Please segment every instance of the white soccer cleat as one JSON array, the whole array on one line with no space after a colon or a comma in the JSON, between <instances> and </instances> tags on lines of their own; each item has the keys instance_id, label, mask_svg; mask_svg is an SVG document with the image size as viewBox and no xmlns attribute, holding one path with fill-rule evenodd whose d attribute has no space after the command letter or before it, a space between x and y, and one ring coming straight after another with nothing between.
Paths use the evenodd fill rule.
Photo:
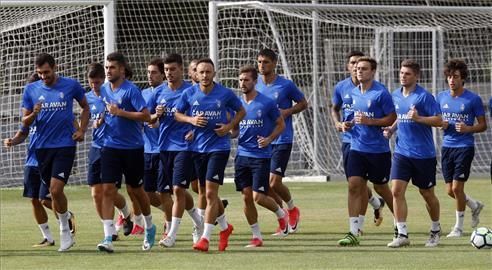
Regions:
<instances>
[{"instance_id":1,"label":"white soccer cleat","mask_svg":"<svg viewBox=\"0 0 492 270\"><path fill-rule=\"evenodd\" d=\"M431 230L428 241L426 242L425 247L434 247L438 246L438 245L440 241L440 237L441 231L434 232L432 231Z\"/></svg>"},{"instance_id":2,"label":"white soccer cleat","mask_svg":"<svg viewBox=\"0 0 492 270\"><path fill-rule=\"evenodd\" d=\"M114 251L112 241L111 242L112 237L107 238L109 239L104 238L102 242L97 245L98 250L100 251L104 251L108 253L113 253Z\"/></svg>"},{"instance_id":3,"label":"white soccer cleat","mask_svg":"<svg viewBox=\"0 0 492 270\"><path fill-rule=\"evenodd\" d=\"M463 236L463 232L462 229L461 229L454 227L452 231L445 237L450 238L456 238L461 237Z\"/></svg>"},{"instance_id":4,"label":"white soccer cleat","mask_svg":"<svg viewBox=\"0 0 492 270\"><path fill-rule=\"evenodd\" d=\"M69 250L74 244L75 243L71 233L70 230L65 230L60 232L60 248L57 250L60 252L64 252Z\"/></svg>"},{"instance_id":5,"label":"white soccer cleat","mask_svg":"<svg viewBox=\"0 0 492 270\"><path fill-rule=\"evenodd\" d=\"M202 226L193 226L193 233L192 231L193 243L195 244L199 241L203 233L204 228L202 223Z\"/></svg>"},{"instance_id":6,"label":"white soccer cleat","mask_svg":"<svg viewBox=\"0 0 492 270\"><path fill-rule=\"evenodd\" d=\"M166 248L174 247L175 245L176 240L172 237L171 236L167 236L159 241L159 245L162 247L168 247Z\"/></svg>"},{"instance_id":7,"label":"white soccer cleat","mask_svg":"<svg viewBox=\"0 0 492 270\"><path fill-rule=\"evenodd\" d=\"M480 221L479 217L480 213L482 210L484 206L484 204L479 201L477 201L477 207L473 210L472 211L472 216L471 227L473 228L477 227Z\"/></svg>"},{"instance_id":8,"label":"white soccer cleat","mask_svg":"<svg viewBox=\"0 0 492 270\"><path fill-rule=\"evenodd\" d=\"M410 244L410 240L406 236L402 235L398 235L398 237L394 238L392 242L388 243L387 246L391 248L398 248L411 245Z\"/></svg>"}]
</instances>

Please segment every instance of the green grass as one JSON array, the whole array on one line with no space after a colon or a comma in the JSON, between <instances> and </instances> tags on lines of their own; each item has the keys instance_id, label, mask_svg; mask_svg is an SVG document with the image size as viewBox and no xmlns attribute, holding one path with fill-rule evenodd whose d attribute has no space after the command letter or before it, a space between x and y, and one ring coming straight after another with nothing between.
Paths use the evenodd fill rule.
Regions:
<instances>
[{"instance_id":1,"label":"green grass","mask_svg":"<svg viewBox=\"0 0 492 270\"><path fill-rule=\"evenodd\" d=\"M176 248L166 249L156 246L148 253L141 251L141 237L126 237L115 243L115 254L107 254L96 251L96 245L102 238L102 226L95 212L88 187L80 186L66 188L71 209L77 216L77 228L76 245L68 252L62 254L56 251L58 247L58 230L55 219L50 212L50 226L57 242L56 247L37 249L30 247L41 239L41 235L34 221L28 200L21 198L21 190L0 190L1 207L0 248L0 269L216 269L408 269L488 269L492 263L492 250L475 250L468 242L470 232L470 212L467 208L465 220L465 237L458 239L447 239L443 236L439 247L432 249L424 247L430 223L423 201L413 186L407 192L409 215L408 223L411 242L410 248L390 249L385 246L392 238L392 219L388 210L384 210L384 222L379 228L372 225L372 211L368 211L364 234L359 247L337 247L336 242L349 230L346 206L346 183L342 181L323 183L287 183L301 211L302 220L299 233L280 239L269 236L277 226L274 214L259 208L259 219L264 238L264 247L256 249L244 249L250 238L250 230L243 215L240 194L234 191L233 185L227 183L221 190L221 196L230 200L230 205L226 210L228 218L235 228L228 250L222 254L217 251L218 228L215 229L211 245L211 251L207 254L194 252L191 248L191 221L185 213ZM492 226L492 186L489 180L470 180L466 186L467 193L486 204L481 216L481 226ZM446 196L442 180L436 189L441 203L441 224L445 235L454 224L455 213L453 200ZM162 215L153 208L154 221L162 227Z\"/></svg>"}]
</instances>

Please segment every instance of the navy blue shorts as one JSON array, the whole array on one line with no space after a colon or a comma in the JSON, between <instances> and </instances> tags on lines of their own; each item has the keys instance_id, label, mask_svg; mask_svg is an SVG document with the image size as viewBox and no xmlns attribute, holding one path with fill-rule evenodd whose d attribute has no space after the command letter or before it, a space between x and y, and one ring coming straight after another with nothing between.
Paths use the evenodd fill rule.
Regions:
<instances>
[{"instance_id":1,"label":"navy blue shorts","mask_svg":"<svg viewBox=\"0 0 492 270\"><path fill-rule=\"evenodd\" d=\"M224 174L225 168L227 164L229 157L230 151L219 151L215 152L207 153L202 153L192 152L192 159L194 163L196 174L200 182L200 186L205 186L206 181L210 181L221 185L223 184Z\"/></svg>"},{"instance_id":2,"label":"navy blue shorts","mask_svg":"<svg viewBox=\"0 0 492 270\"><path fill-rule=\"evenodd\" d=\"M450 183L454 180L466 182L469 178L471 166L474 156L474 147L464 147L456 148L442 147L442 155L441 160L442 172L445 183Z\"/></svg>"},{"instance_id":3,"label":"navy blue shorts","mask_svg":"<svg viewBox=\"0 0 492 270\"><path fill-rule=\"evenodd\" d=\"M91 146L88 157L89 165L88 164L87 182L89 186L92 186L98 184L102 184L101 177L101 148L99 148ZM118 189L121 188L121 181L120 181L115 184Z\"/></svg>"},{"instance_id":4,"label":"navy blue shorts","mask_svg":"<svg viewBox=\"0 0 492 270\"><path fill-rule=\"evenodd\" d=\"M348 177L357 176L361 177L370 181L374 184L385 184L389 181L389 177L391 166L391 152L379 153L369 153L352 150L350 150L348 160L347 173Z\"/></svg>"},{"instance_id":5,"label":"navy blue shorts","mask_svg":"<svg viewBox=\"0 0 492 270\"><path fill-rule=\"evenodd\" d=\"M143 148L137 149L118 149L107 147L103 147L101 150L101 179L102 183L114 183L116 184L122 181L122 175L124 175L126 184L134 188L142 186L143 182L144 160L144 152Z\"/></svg>"},{"instance_id":6,"label":"navy blue shorts","mask_svg":"<svg viewBox=\"0 0 492 270\"><path fill-rule=\"evenodd\" d=\"M162 193L165 192L172 192L172 187L177 186L188 189L193 176L193 162L191 158L191 152L187 151L160 151L160 158L161 166L159 172L159 176L157 184L157 191Z\"/></svg>"},{"instance_id":7,"label":"navy blue shorts","mask_svg":"<svg viewBox=\"0 0 492 270\"><path fill-rule=\"evenodd\" d=\"M39 199L51 199L49 191L49 187L41 180L41 178L38 167L32 166L26 166L24 169L24 187L23 196L28 198Z\"/></svg>"},{"instance_id":8,"label":"navy blue shorts","mask_svg":"<svg viewBox=\"0 0 492 270\"><path fill-rule=\"evenodd\" d=\"M392 180L396 179L401 180L408 182L412 179L412 184L417 187L421 189L428 189L436 185L436 169L437 161L435 157L434 158L420 159L410 158L397 153L394 153L392 158L391 175Z\"/></svg>"},{"instance_id":9,"label":"navy blue shorts","mask_svg":"<svg viewBox=\"0 0 492 270\"><path fill-rule=\"evenodd\" d=\"M147 192L156 192L157 190L157 185L159 173L160 159L160 154L158 153L144 153L144 174L143 178L144 182L144 190Z\"/></svg>"},{"instance_id":10,"label":"navy blue shorts","mask_svg":"<svg viewBox=\"0 0 492 270\"><path fill-rule=\"evenodd\" d=\"M39 169L41 177L47 186L51 185L50 184L51 178L55 178L62 181L66 184L68 181L72 168L75 157L76 147L75 146L71 147L51 148L44 148L36 150L36 156L38 160L39 165Z\"/></svg>"},{"instance_id":11,"label":"navy blue shorts","mask_svg":"<svg viewBox=\"0 0 492 270\"><path fill-rule=\"evenodd\" d=\"M270 166L270 173L282 176L283 178L285 175L285 173L288 163L292 149L292 144L272 144L272 154Z\"/></svg>"},{"instance_id":12,"label":"navy blue shorts","mask_svg":"<svg viewBox=\"0 0 492 270\"><path fill-rule=\"evenodd\" d=\"M343 163L344 172L347 179L348 179L348 160L351 144L352 143L344 143L343 142L342 147Z\"/></svg>"},{"instance_id":13,"label":"navy blue shorts","mask_svg":"<svg viewBox=\"0 0 492 270\"><path fill-rule=\"evenodd\" d=\"M234 179L237 191L241 191L245 188L252 187L253 191L267 194L269 186L269 180L270 158L256 158L240 156L236 156L235 161L235 177Z\"/></svg>"}]
</instances>

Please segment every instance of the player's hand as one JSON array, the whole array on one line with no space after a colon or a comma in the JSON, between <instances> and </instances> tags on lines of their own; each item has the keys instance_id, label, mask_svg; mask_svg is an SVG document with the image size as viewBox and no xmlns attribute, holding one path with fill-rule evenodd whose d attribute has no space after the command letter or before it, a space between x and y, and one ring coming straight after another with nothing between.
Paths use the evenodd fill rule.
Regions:
<instances>
[{"instance_id":1,"label":"player's hand","mask_svg":"<svg viewBox=\"0 0 492 270\"><path fill-rule=\"evenodd\" d=\"M390 139L392 137L393 133L393 131L391 127L382 127L383 131L383 136L388 139Z\"/></svg>"},{"instance_id":2,"label":"player's hand","mask_svg":"<svg viewBox=\"0 0 492 270\"><path fill-rule=\"evenodd\" d=\"M187 132L185 136L185 140L188 141L193 141L194 139L194 132L195 131L191 130Z\"/></svg>"},{"instance_id":3,"label":"player's hand","mask_svg":"<svg viewBox=\"0 0 492 270\"><path fill-rule=\"evenodd\" d=\"M216 126L216 128L214 130L217 135L221 137L227 135L232 128L230 124L217 123Z\"/></svg>"},{"instance_id":4,"label":"player's hand","mask_svg":"<svg viewBox=\"0 0 492 270\"><path fill-rule=\"evenodd\" d=\"M469 126L465 125L467 124L461 121L455 123L455 130L459 133L467 133L469 130Z\"/></svg>"},{"instance_id":5,"label":"player's hand","mask_svg":"<svg viewBox=\"0 0 492 270\"><path fill-rule=\"evenodd\" d=\"M343 122L336 122L335 125L336 130L339 132L343 132Z\"/></svg>"},{"instance_id":6,"label":"player's hand","mask_svg":"<svg viewBox=\"0 0 492 270\"><path fill-rule=\"evenodd\" d=\"M419 117L418 111L416 109L414 105L413 104L407 114L407 118L416 121Z\"/></svg>"},{"instance_id":7,"label":"player's hand","mask_svg":"<svg viewBox=\"0 0 492 270\"><path fill-rule=\"evenodd\" d=\"M208 122L207 118L203 116L203 113L201 113L196 116L192 118L191 124L195 126L201 127L205 127L206 126Z\"/></svg>"},{"instance_id":8,"label":"player's hand","mask_svg":"<svg viewBox=\"0 0 492 270\"><path fill-rule=\"evenodd\" d=\"M257 138L257 140L259 148L264 148L268 146L272 141L270 138L271 137L263 137L258 135Z\"/></svg>"},{"instance_id":9,"label":"player's hand","mask_svg":"<svg viewBox=\"0 0 492 270\"><path fill-rule=\"evenodd\" d=\"M40 110L41 112L42 107L41 102L39 102L35 104L33 108L33 111L32 111L35 115L39 114Z\"/></svg>"},{"instance_id":10,"label":"player's hand","mask_svg":"<svg viewBox=\"0 0 492 270\"><path fill-rule=\"evenodd\" d=\"M151 128L158 128L159 126L159 119L158 119L153 123L148 123L148 127Z\"/></svg>"},{"instance_id":11,"label":"player's hand","mask_svg":"<svg viewBox=\"0 0 492 270\"><path fill-rule=\"evenodd\" d=\"M111 114L117 116L118 116L120 109L117 104L111 103L113 104L108 104L107 107L107 111Z\"/></svg>"},{"instance_id":12,"label":"player's hand","mask_svg":"<svg viewBox=\"0 0 492 270\"><path fill-rule=\"evenodd\" d=\"M446 130L449 126L449 122L447 120L443 120L442 122L442 126L439 128L442 130Z\"/></svg>"},{"instance_id":13,"label":"player's hand","mask_svg":"<svg viewBox=\"0 0 492 270\"><path fill-rule=\"evenodd\" d=\"M351 127L352 129L354 123L351 121L346 121L342 123L342 132L345 132L351 130Z\"/></svg>"},{"instance_id":14,"label":"player's hand","mask_svg":"<svg viewBox=\"0 0 492 270\"><path fill-rule=\"evenodd\" d=\"M12 141L12 139L11 138L7 138L3 140L3 145L7 148L11 147L13 146Z\"/></svg>"},{"instance_id":15,"label":"player's hand","mask_svg":"<svg viewBox=\"0 0 492 270\"><path fill-rule=\"evenodd\" d=\"M162 115L163 115L165 107L163 106L165 105L157 105L156 108L156 114L159 119Z\"/></svg>"},{"instance_id":16,"label":"player's hand","mask_svg":"<svg viewBox=\"0 0 492 270\"><path fill-rule=\"evenodd\" d=\"M100 127L104 122L104 118L102 117L93 121L92 127L96 129Z\"/></svg>"},{"instance_id":17,"label":"player's hand","mask_svg":"<svg viewBox=\"0 0 492 270\"><path fill-rule=\"evenodd\" d=\"M370 119L363 114L363 113L359 111L354 113L354 120L355 124L369 125Z\"/></svg>"},{"instance_id":18,"label":"player's hand","mask_svg":"<svg viewBox=\"0 0 492 270\"><path fill-rule=\"evenodd\" d=\"M73 132L72 139L75 141L80 142L84 141L85 133L82 129L79 128L74 134Z\"/></svg>"},{"instance_id":19,"label":"player's hand","mask_svg":"<svg viewBox=\"0 0 492 270\"><path fill-rule=\"evenodd\" d=\"M290 109L279 109L281 114L284 119L285 119L290 116L292 115L292 113Z\"/></svg>"}]
</instances>

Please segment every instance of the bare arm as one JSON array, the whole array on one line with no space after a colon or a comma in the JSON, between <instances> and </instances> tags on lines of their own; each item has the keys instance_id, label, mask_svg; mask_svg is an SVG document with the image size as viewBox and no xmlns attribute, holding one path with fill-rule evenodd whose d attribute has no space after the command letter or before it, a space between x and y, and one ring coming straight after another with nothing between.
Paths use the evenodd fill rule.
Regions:
<instances>
[{"instance_id":1,"label":"bare arm","mask_svg":"<svg viewBox=\"0 0 492 270\"><path fill-rule=\"evenodd\" d=\"M371 126L379 126L384 127L392 125L395 121L397 117L395 112L393 112L381 118L369 118L365 116L361 113L360 112L355 114L354 119L356 124L361 124Z\"/></svg>"},{"instance_id":2,"label":"bare arm","mask_svg":"<svg viewBox=\"0 0 492 270\"><path fill-rule=\"evenodd\" d=\"M142 109L142 111L136 112L131 112L120 109L116 104L109 104L107 106L109 113L113 114L113 115L126 118L135 121L145 122L149 122L151 118L149 112L147 108Z\"/></svg>"},{"instance_id":3,"label":"bare arm","mask_svg":"<svg viewBox=\"0 0 492 270\"><path fill-rule=\"evenodd\" d=\"M87 127L89 123L90 111L89 105L85 97L80 101L79 100L79 104L82 109L82 111L80 117L80 124L77 128L76 132L72 135L72 139L76 141L82 141L84 140L85 132L87 131Z\"/></svg>"},{"instance_id":4,"label":"bare arm","mask_svg":"<svg viewBox=\"0 0 492 270\"><path fill-rule=\"evenodd\" d=\"M19 144L23 142L28 137L28 133L24 132L21 130L20 130L16 132L16 134L11 138L5 138L3 142L5 147L11 147Z\"/></svg>"},{"instance_id":5,"label":"bare arm","mask_svg":"<svg viewBox=\"0 0 492 270\"><path fill-rule=\"evenodd\" d=\"M282 115L284 119L294 114L300 113L301 112L307 108L308 106L307 100L304 97L303 99L296 103L293 107L286 109L282 109L280 110Z\"/></svg>"},{"instance_id":6,"label":"bare arm","mask_svg":"<svg viewBox=\"0 0 492 270\"><path fill-rule=\"evenodd\" d=\"M258 144L260 148L262 148L266 147L282 133L285 128L285 122L282 116L279 116L276 121L276 125L274 129L270 135L266 137L263 137L259 136L258 139Z\"/></svg>"},{"instance_id":7,"label":"bare arm","mask_svg":"<svg viewBox=\"0 0 492 270\"><path fill-rule=\"evenodd\" d=\"M481 116L477 117L477 123L471 126L467 126L464 122L457 122L455 125L456 131L462 133L479 133L485 131L487 128L486 119L485 121L485 116Z\"/></svg>"},{"instance_id":8,"label":"bare arm","mask_svg":"<svg viewBox=\"0 0 492 270\"><path fill-rule=\"evenodd\" d=\"M22 120L21 120L23 125L27 127L29 127L34 121L41 110L41 103L36 103L34 106L32 111L24 108L22 109L23 115Z\"/></svg>"},{"instance_id":9,"label":"bare arm","mask_svg":"<svg viewBox=\"0 0 492 270\"><path fill-rule=\"evenodd\" d=\"M239 122L243 119L246 114L246 112L243 106L241 106L239 110L236 113L230 123L224 124L220 124L220 127L215 129L214 130L218 136L224 136L230 132L234 126L239 125Z\"/></svg>"}]
</instances>

